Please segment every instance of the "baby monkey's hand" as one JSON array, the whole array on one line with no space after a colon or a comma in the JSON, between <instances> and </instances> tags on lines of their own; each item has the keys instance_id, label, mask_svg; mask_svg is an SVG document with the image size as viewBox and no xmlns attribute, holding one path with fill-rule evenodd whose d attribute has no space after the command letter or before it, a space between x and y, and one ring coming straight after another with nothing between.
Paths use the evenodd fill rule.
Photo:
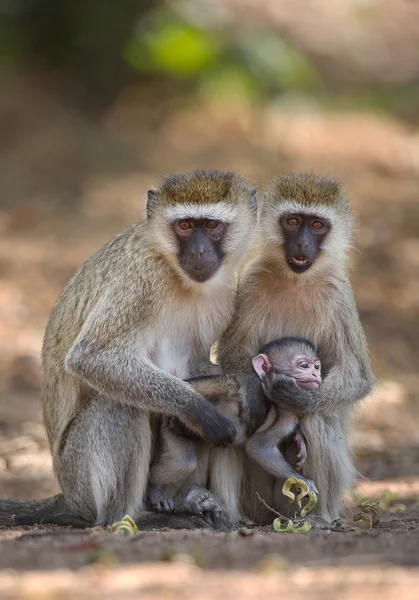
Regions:
<instances>
[{"instance_id":1,"label":"baby monkey's hand","mask_svg":"<svg viewBox=\"0 0 419 600\"><path fill-rule=\"evenodd\" d=\"M307 453L306 442L301 432L298 428L293 435L291 439L296 446L297 453L296 454L296 461L294 467L297 471L301 471L306 461L307 457Z\"/></svg>"}]
</instances>

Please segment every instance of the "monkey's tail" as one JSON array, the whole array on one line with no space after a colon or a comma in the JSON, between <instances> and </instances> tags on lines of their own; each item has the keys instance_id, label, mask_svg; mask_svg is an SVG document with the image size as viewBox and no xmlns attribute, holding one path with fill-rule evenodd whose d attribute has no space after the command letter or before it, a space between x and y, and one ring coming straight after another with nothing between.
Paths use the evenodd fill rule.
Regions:
<instances>
[{"instance_id":1,"label":"monkey's tail","mask_svg":"<svg viewBox=\"0 0 419 600\"><path fill-rule=\"evenodd\" d=\"M72 513L65 500L63 494L59 494L42 500L18 500L0 499L0 526L15 527L20 526L40 524L51 524L65 526L71 526L80 528L91 527L92 524L81 517Z\"/></svg>"},{"instance_id":2,"label":"monkey's tail","mask_svg":"<svg viewBox=\"0 0 419 600\"><path fill-rule=\"evenodd\" d=\"M62 493L42 500L18 500L0 499L0 527L11 527L28 526L38 524L46 524L64 526L71 526L77 528L85 528L94 526L94 523L72 513ZM211 512L205 515L175 514L160 514L149 512L145 512L135 518L139 530L178 529L195 529L206 528L220 531L229 529L224 522L217 522Z\"/></svg>"},{"instance_id":3,"label":"monkey's tail","mask_svg":"<svg viewBox=\"0 0 419 600\"><path fill-rule=\"evenodd\" d=\"M205 513L201 515L196 515L187 513L171 514L146 512L139 515L134 518L139 530L147 531L148 530L184 529L188 530L203 529L208 529L216 531L230 531L232 526L230 519L225 520L223 513Z\"/></svg>"}]
</instances>

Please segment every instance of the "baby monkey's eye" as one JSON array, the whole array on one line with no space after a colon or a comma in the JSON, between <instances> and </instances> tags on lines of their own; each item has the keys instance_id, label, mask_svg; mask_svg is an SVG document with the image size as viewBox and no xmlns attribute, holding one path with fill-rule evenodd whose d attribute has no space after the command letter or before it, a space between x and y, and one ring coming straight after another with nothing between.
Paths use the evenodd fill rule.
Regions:
<instances>
[{"instance_id":1,"label":"baby monkey's eye","mask_svg":"<svg viewBox=\"0 0 419 600\"><path fill-rule=\"evenodd\" d=\"M187 220L181 220L178 225L179 229L183 230L184 231L188 230L192 228L192 224L191 221Z\"/></svg>"},{"instance_id":2,"label":"baby monkey's eye","mask_svg":"<svg viewBox=\"0 0 419 600\"><path fill-rule=\"evenodd\" d=\"M302 362L301 364L300 362L300 367L304 369L308 369L309 367L309 366L306 362Z\"/></svg>"},{"instance_id":3,"label":"baby monkey's eye","mask_svg":"<svg viewBox=\"0 0 419 600\"><path fill-rule=\"evenodd\" d=\"M219 224L219 221L213 220L207 220L205 223L205 227L210 230L213 230L217 228Z\"/></svg>"},{"instance_id":4,"label":"baby monkey's eye","mask_svg":"<svg viewBox=\"0 0 419 600\"><path fill-rule=\"evenodd\" d=\"M320 369L320 365L319 364L315 364L314 367L317 371L318 370Z\"/></svg>"}]
</instances>

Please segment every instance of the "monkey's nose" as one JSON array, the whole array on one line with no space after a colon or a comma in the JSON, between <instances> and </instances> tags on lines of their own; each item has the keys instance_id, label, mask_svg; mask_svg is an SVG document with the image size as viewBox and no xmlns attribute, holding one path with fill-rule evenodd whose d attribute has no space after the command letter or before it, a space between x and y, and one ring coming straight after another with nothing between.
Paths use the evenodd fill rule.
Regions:
<instances>
[{"instance_id":1,"label":"monkey's nose","mask_svg":"<svg viewBox=\"0 0 419 600\"><path fill-rule=\"evenodd\" d=\"M205 256L206 251L205 248L200 248L192 251L193 258L196 260L202 258L204 254Z\"/></svg>"}]
</instances>

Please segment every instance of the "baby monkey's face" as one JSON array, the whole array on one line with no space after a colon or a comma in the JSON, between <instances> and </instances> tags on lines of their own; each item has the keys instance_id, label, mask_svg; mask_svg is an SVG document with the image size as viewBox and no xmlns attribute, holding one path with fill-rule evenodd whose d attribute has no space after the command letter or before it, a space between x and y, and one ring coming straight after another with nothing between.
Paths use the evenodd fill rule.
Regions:
<instances>
[{"instance_id":1,"label":"baby monkey's face","mask_svg":"<svg viewBox=\"0 0 419 600\"><path fill-rule=\"evenodd\" d=\"M298 354L290 361L289 370L287 368L284 372L295 379L297 384L301 389L310 390L317 389L321 383L321 364L318 358L311 355Z\"/></svg>"},{"instance_id":2,"label":"baby monkey's face","mask_svg":"<svg viewBox=\"0 0 419 600\"><path fill-rule=\"evenodd\" d=\"M314 349L311 345L297 338L283 338L283 340L272 342L266 345L263 352L252 359L252 363L255 370L261 380L262 386L266 394L271 400L276 401L276 383L281 375L293 378L297 386L304 390L314 390L318 388L322 382L321 375L321 365L320 360L316 357Z\"/></svg>"}]
</instances>

